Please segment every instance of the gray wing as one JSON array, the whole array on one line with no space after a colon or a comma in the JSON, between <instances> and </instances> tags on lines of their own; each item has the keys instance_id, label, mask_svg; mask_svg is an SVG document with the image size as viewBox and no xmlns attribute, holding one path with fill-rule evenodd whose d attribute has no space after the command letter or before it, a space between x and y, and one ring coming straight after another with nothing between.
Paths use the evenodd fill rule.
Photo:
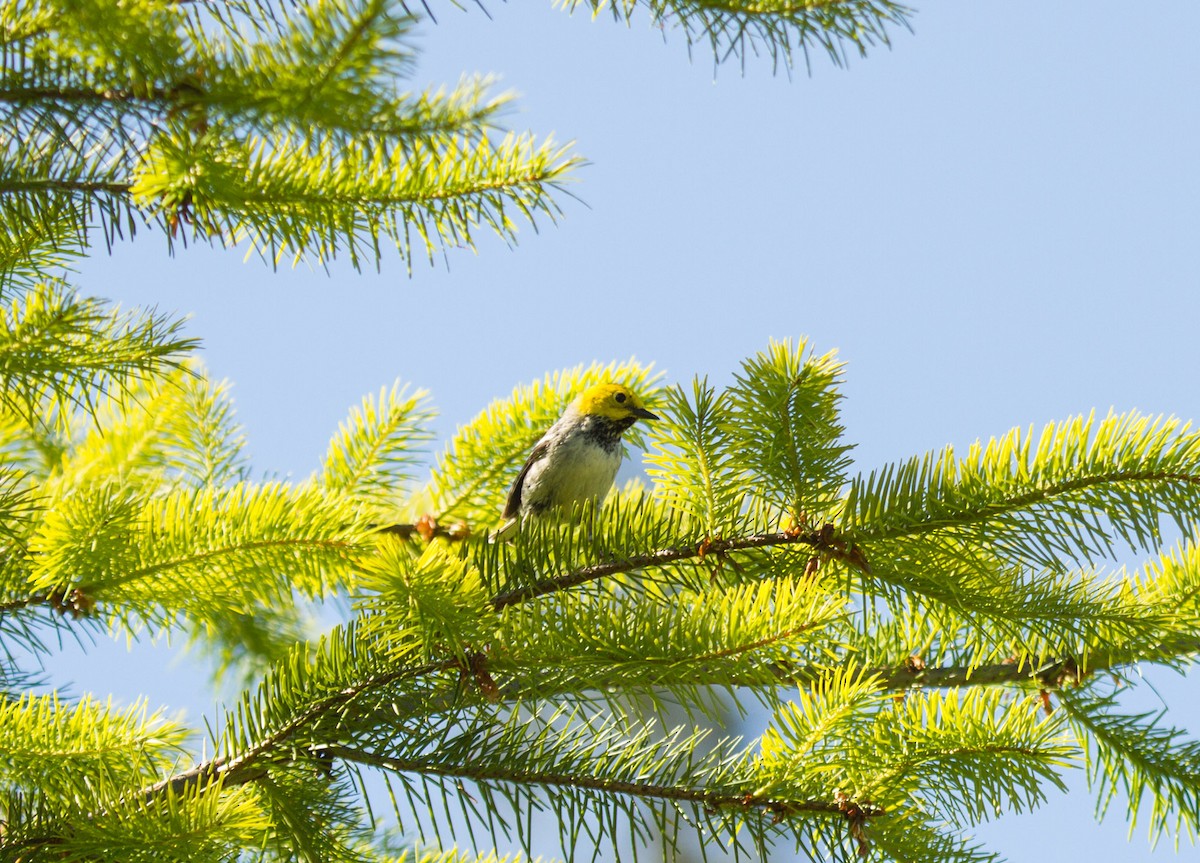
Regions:
<instances>
[{"instance_id":1,"label":"gray wing","mask_svg":"<svg viewBox=\"0 0 1200 863\"><path fill-rule=\"evenodd\" d=\"M520 512L524 482L529 471L532 466L546 456L549 449L549 444L547 440L543 439L534 447L510 489L502 517L507 520L516 517Z\"/></svg>"}]
</instances>

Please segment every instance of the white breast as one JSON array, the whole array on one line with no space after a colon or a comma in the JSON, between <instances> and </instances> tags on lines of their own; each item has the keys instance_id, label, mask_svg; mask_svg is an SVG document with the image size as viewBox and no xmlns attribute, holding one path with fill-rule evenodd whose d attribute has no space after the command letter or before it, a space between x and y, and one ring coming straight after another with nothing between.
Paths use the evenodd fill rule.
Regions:
<instances>
[{"instance_id":1,"label":"white breast","mask_svg":"<svg viewBox=\"0 0 1200 863\"><path fill-rule=\"evenodd\" d=\"M555 443L543 459L530 467L523 486L522 501L524 506L538 508L547 505L566 509L588 500L601 501L613 485L621 460L620 450L611 451L597 445L582 434L572 434Z\"/></svg>"}]
</instances>

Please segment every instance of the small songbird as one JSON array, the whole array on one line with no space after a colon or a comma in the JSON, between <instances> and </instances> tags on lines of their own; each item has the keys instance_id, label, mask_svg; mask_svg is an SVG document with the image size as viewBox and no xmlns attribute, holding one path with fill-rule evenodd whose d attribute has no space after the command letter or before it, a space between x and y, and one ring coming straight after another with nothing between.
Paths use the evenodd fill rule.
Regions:
<instances>
[{"instance_id":1,"label":"small songbird","mask_svg":"<svg viewBox=\"0 0 1200 863\"><path fill-rule=\"evenodd\" d=\"M622 457L622 434L639 419L653 420L660 419L645 408L639 397L627 387L612 383L600 383L589 388L576 398L563 414L535 445L509 492L503 516L507 523L499 535L506 534L520 519L556 508L568 513L573 506L589 501L601 502L613 485Z\"/></svg>"}]
</instances>

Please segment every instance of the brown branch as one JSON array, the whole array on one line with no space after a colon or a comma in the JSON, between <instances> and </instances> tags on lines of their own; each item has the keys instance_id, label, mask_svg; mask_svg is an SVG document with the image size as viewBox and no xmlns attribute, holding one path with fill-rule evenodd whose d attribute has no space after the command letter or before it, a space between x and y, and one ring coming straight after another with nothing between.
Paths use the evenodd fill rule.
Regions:
<instances>
[{"instance_id":1,"label":"brown branch","mask_svg":"<svg viewBox=\"0 0 1200 863\"><path fill-rule=\"evenodd\" d=\"M46 594L36 593L23 598L11 600L0 604L0 616L5 614L30 608L42 605L49 604L50 597Z\"/></svg>"},{"instance_id":2,"label":"brown branch","mask_svg":"<svg viewBox=\"0 0 1200 863\"><path fill-rule=\"evenodd\" d=\"M884 808L861 802L851 813L843 800L782 800L746 792L708 790L703 788L686 788L652 783L540 771L528 771L494 766L442 765L367 752L342 745L332 745L319 750L326 755L344 760L397 772L411 772L479 781L496 781L579 788L639 797L696 803L710 809L760 809L777 817L808 813L848 816L852 815L873 817L884 814Z\"/></svg>"},{"instance_id":3,"label":"brown branch","mask_svg":"<svg viewBox=\"0 0 1200 863\"><path fill-rule=\"evenodd\" d=\"M809 630L816 624L808 623L791 629L778 632L746 644L742 644L696 656L693 661L702 662L745 654L790 638Z\"/></svg>"},{"instance_id":4,"label":"brown branch","mask_svg":"<svg viewBox=\"0 0 1200 863\"><path fill-rule=\"evenodd\" d=\"M144 104L160 107L171 103L172 99L181 92L194 92L194 88L180 89L167 89L154 87L138 90L113 87L98 88L78 87L49 87L17 86L0 89L0 101L15 104L41 102L108 103L121 103Z\"/></svg>"},{"instance_id":5,"label":"brown branch","mask_svg":"<svg viewBox=\"0 0 1200 863\"><path fill-rule=\"evenodd\" d=\"M235 758L216 757L140 790L135 796L150 800L166 792L178 794L195 787L206 787L219 779L222 787L234 787L261 779L267 772L267 764L288 764L308 755L309 750L302 746L300 751L284 746L295 736L324 716L343 709L360 696L401 680L462 667L458 659L452 659L416 667L404 668L369 678L313 703L279 728ZM287 750L283 754L272 752L276 748Z\"/></svg>"},{"instance_id":6,"label":"brown branch","mask_svg":"<svg viewBox=\"0 0 1200 863\"><path fill-rule=\"evenodd\" d=\"M37 193L44 192L60 192L91 195L107 194L123 196L130 192L133 184L125 182L77 180L51 177L47 178L28 178L8 180L0 186L0 194L17 194L29 192Z\"/></svg>"},{"instance_id":7,"label":"brown branch","mask_svg":"<svg viewBox=\"0 0 1200 863\"><path fill-rule=\"evenodd\" d=\"M1112 671L1144 662L1155 663L1200 653L1200 636L1192 636L1138 650L1127 647L1089 654L1086 663L1072 656L1049 657L1018 662L1012 661L977 666L961 665L927 667L918 661L910 660L895 666L859 666L848 664L846 669L857 672L859 676L878 678L880 690L896 691L914 688L944 688L1022 684L1033 684L1046 689L1057 688L1097 672ZM775 669L775 677L781 681L803 685L814 681L827 671L806 666L780 666Z\"/></svg>"},{"instance_id":8,"label":"brown branch","mask_svg":"<svg viewBox=\"0 0 1200 863\"><path fill-rule=\"evenodd\" d=\"M414 537L419 536L427 542L437 538L453 541L459 541L467 539L471 534L469 527L463 522L458 522L448 526L439 524L436 519L429 515L424 515L414 523L408 524L394 524L382 526L369 525L368 529L375 533L394 536L405 541L411 541Z\"/></svg>"},{"instance_id":9,"label":"brown branch","mask_svg":"<svg viewBox=\"0 0 1200 863\"><path fill-rule=\"evenodd\" d=\"M1074 676L1080 673L1074 659L1066 658L1027 663L1007 662L973 667L968 665L926 667L918 663L907 662L897 666L863 667L860 671L861 676L878 678L880 689L889 691L916 688L948 688L1033 683L1045 686L1059 684L1064 673ZM1094 665L1088 670L1101 670Z\"/></svg>"},{"instance_id":10,"label":"brown branch","mask_svg":"<svg viewBox=\"0 0 1200 863\"><path fill-rule=\"evenodd\" d=\"M189 790L240 786L262 779L271 767L289 764L303 759L337 757L390 769L478 779L502 779L571 785L628 794L646 794L651 785L611 780L590 780L556 774L540 774L525 778L462 767L452 770L418 762L380 756L335 744L293 744L294 736L335 710L341 713L359 696L405 678L452 670L468 675L473 670L454 659L379 675L320 700L238 757L211 759L142 789L133 796L150 801L165 793L179 794ZM1047 690L1080 680L1080 667L1071 657L1040 662L1002 663L973 667L960 665L928 668L913 660L896 666L848 666L864 677L876 677L881 691L901 691L909 689L1022 684L1034 684ZM782 815L803 811L850 814L843 805L819 801L795 804L743 795L724 795L698 789L664 789L662 799L688 800L710 806L758 807ZM1200 652L1200 636L1157 647L1159 657L1117 652L1090 656L1086 672L1116 669L1125 665ZM810 684L828 670L806 667L777 667L773 676L782 683ZM519 683L512 681L488 696L491 701L516 699L524 693ZM780 809L786 805L795 805L795 809Z\"/></svg>"},{"instance_id":11,"label":"brown branch","mask_svg":"<svg viewBox=\"0 0 1200 863\"><path fill-rule=\"evenodd\" d=\"M857 569L869 572L870 568L861 552L836 536L831 525L826 525L818 529L790 530L726 539L708 539L695 546L680 546L661 549L615 561L597 564L538 581L533 584L499 593L492 597L493 608L500 610L511 605L570 588L611 575L693 559L701 559L710 554L720 556L739 551L796 544L809 546L820 552L844 561Z\"/></svg>"},{"instance_id":12,"label":"brown branch","mask_svg":"<svg viewBox=\"0 0 1200 863\"><path fill-rule=\"evenodd\" d=\"M450 671L488 681L487 669L452 659L380 673L314 702L237 757L216 757L139 790L135 796L150 802L164 794L238 786L261 780L272 767L310 758L337 757L392 769L471 778L565 784L624 794L640 794L693 802L710 807L757 807L780 815L804 811L848 815L844 802L817 801L796 803L696 789L678 789L644 783L583 778L551 773L501 775L497 772L468 767L446 768L364 752L338 744L326 744L313 740L323 718L331 715L346 718L355 699L404 679ZM1089 655L1085 666L1071 657L1050 658L1041 662L1003 663L974 667L963 665L928 668L914 660L895 666L849 666L864 676L876 678L881 691L900 691L912 688L1031 684L1048 689L1079 680L1082 674L1145 661L1163 661L1200 651L1200 637L1177 639L1139 651L1126 647ZM620 560L585 567L493 596L491 605L497 610L611 575L643 568L761 548L800 545L869 573L870 567L861 551L835 535L831 524L815 529L798 529L726 539L710 539L696 545L669 547ZM415 524L375 527L374 531L410 540L413 536L459 538L466 534L465 526L442 528L429 518ZM807 666L776 666L769 671L779 683L809 684L829 670ZM529 692L516 675L505 684L483 693L490 701L509 700ZM50 598L33 597L0 607L0 613ZM745 685L764 685L764 678L745 679ZM525 681L536 680L536 669L530 668ZM688 683L702 685L707 681L695 678Z\"/></svg>"},{"instance_id":13,"label":"brown branch","mask_svg":"<svg viewBox=\"0 0 1200 863\"><path fill-rule=\"evenodd\" d=\"M73 618L90 617L95 610L96 602L94 598L80 588L65 589L61 587L49 592L37 592L25 597L0 604L0 618L5 614L43 606L47 607L61 615L70 614Z\"/></svg>"}]
</instances>

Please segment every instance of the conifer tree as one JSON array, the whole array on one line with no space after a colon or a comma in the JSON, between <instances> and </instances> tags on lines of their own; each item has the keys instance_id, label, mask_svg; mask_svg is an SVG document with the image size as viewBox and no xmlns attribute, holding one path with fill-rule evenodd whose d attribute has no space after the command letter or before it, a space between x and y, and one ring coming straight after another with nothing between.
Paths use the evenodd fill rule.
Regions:
<instances>
[{"instance_id":1,"label":"conifer tree","mask_svg":"<svg viewBox=\"0 0 1200 863\"><path fill-rule=\"evenodd\" d=\"M722 389L700 379L674 386L634 361L552 373L486 408L428 460L432 400L402 384L366 397L335 434L316 477L299 483L256 479L224 386L208 379L178 321L149 312L120 312L68 285L69 266L99 236L112 243L149 224L173 242L248 244L272 262L347 256L356 264L377 263L386 243L406 257L438 254L486 229L512 239L518 221L550 216L578 158L567 148L497 129L503 102L482 79L419 95L396 92L412 61L413 10L389 0L329 0L302 6L157 0L2 1L4 153L0 187L0 859L25 861L298 860L486 861L532 848L534 824L555 824L563 855L623 859L689 842L749 859L796 852L817 859L971 861L992 859L969 835L979 821L1039 805L1070 769L1084 768L1102 816L1117 796L1159 836L1200 831L1200 749L1164 716L1129 714L1118 698L1146 664L1185 668L1200 646L1200 433L1177 419L1129 414L1081 417L858 471L840 417L841 362L804 341L767 343ZM508 485L531 445L581 387L604 378L632 385L663 419L631 442L646 453L646 479L627 484L597 511L527 522L511 542L492 542ZM66 633L185 634L248 683L237 705L195 730L149 707L62 696L30 670ZM885 40L908 10L887 1L596 3L565 5L664 22L724 58L760 53L783 65L818 48L835 59ZM719 732L730 705L767 710L767 726L747 741ZM303 625L312 604L338 599L345 618L316 638ZM1105 566L1129 550L1151 558L1136 574Z\"/></svg>"}]
</instances>

